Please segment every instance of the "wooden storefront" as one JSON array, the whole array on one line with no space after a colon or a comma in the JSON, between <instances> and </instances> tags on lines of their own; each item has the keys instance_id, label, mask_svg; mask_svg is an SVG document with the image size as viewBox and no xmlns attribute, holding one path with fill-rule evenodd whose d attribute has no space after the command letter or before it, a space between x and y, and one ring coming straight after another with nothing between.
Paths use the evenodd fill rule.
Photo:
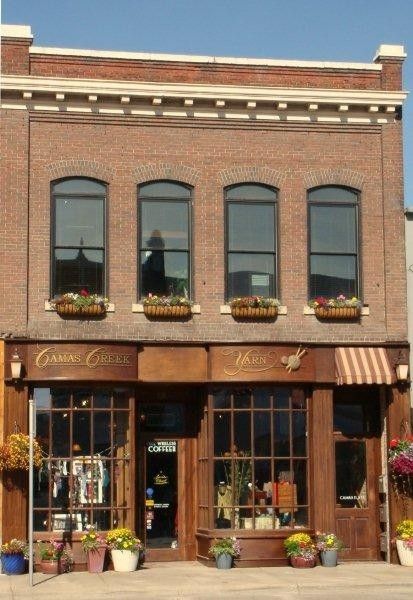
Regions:
<instances>
[{"instance_id":1,"label":"wooden storefront","mask_svg":"<svg viewBox=\"0 0 413 600\"><path fill-rule=\"evenodd\" d=\"M241 540L242 553L239 565L286 565L282 541L293 531L335 531L347 543L346 559L384 560L383 534L389 524L380 519L385 505L393 522L399 518L402 509L392 494L384 495L379 487L380 476L386 476L385 447L387 437L397 434L401 420L408 417L408 393L391 380L392 356L398 349L383 350L386 362L371 383L360 381L337 386L336 348L324 346L303 348L298 345L187 345L38 341L19 341L5 344L2 424L4 436L16 429L27 432L27 402L30 394L35 398L37 435L44 453L44 466L35 473L34 527L36 539L60 537L72 543L77 566L85 562L78 541L86 524L95 524L101 531L124 525L135 529L147 546L147 560L208 560L208 548L214 537L234 535ZM3 473L2 500L2 538L27 536L27 477ZM16 349L22 361L22 378L12 382L9 362Z\"/></svg>"}]
</instances>

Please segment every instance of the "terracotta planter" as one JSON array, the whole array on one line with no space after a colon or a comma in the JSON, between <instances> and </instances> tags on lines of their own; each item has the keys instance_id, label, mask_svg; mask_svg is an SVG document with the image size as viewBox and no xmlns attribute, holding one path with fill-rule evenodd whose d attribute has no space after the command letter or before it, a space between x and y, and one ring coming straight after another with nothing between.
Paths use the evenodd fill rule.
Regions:
<instances>
[{"instance_id":1,"label":"terracotta planter","mask_svg":"<svg viewBox=\"0 0 413 600\"><path fill-rule=\"evenodd\" d=\"M56 560L41 560L40 563L40 569L42 573L47 574L59 574L62 572L61 563L60 559Z\"/></svg>"},{"instance_id":2,"label":"terracotta planter","mask_svg":"<svg viewBox=\"0 0 413 600\"><path fill-rule=\"evenodd\" d=\"M103 572L105 558L106 552L106 546L100 546L87 552L87 561L88 571L91 573L99 573Z\"/></svg>"},{"instance_id":3,"label":"terracotta planter","mask_svg":"<svg viewBox=\"0 0 413 600\"><path fill-rule=\"evenodd\" d=\"M400 564L403 566L413 567L413 549L405 547L403 540L396 539L396 545L398 553Z\"/></svg>"},{"instance_id":4,"label":"terracotta planter","mask_svg":"<svg viewBox=\"0 0 413 600\"><path fill-rule=\"evenodd\" d=\"M269 307L231 307L231 315L235 318L256 319L275 318L278 313L278 307L274 306Z\"/></svg>"},{"instance_id":5,"label":"terracotta planter","mask_svg":"<svg viewBox=\"0 0 413 600\"><path fill-rule=\"evenodd\" d=\"M149 318L187 318L191 316L191 306L171 306L149 305L144 305L144 314Z\"/></svg>"},{"instance_id":6,"label":"terracotta planter","mask_svg":"<svg viewBox=\"0 0 413 600\"><path fill-rule=\"evenodd\" d=\"M295 568L311 568L315 567L316 561L316 557L307 558L300 556L291 556L290 558L291 566Z\"/></svg>"},{"instance_id":7,"label":"terracotta planter","mask_svg":"<svg viewBox=\"0 0 413 600\"><path fill-rule=\"evenodd\" d=\"M359 319L361 312L361 307L332 307L328 308L324 307L315 307L314 310L316 317L320 319Z\"/></svg>"},{"instance_id":8,"label":"terracotta planter","mask_svg":"<svg viewBox=\"0 0 413 600\"><path fill-rule=\"evenodd\" d=\"M70 316L85 317L97 317L102 316L106 314L106 307L102 305L95 304L90 306L78 307L72 304L56 304L56 311L59 316L72 317Z\"/></svg>"}]
</instances>

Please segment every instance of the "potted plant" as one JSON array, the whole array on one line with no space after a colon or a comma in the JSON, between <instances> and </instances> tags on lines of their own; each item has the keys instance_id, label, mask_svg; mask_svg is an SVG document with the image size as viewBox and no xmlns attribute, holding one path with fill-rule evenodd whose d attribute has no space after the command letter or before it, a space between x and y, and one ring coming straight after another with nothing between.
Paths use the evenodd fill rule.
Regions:
<instances>
[{"instance_id":1,"label":"potted plant","mask_svg":"<svg viewBox=\"0 0 413 600\"><path fill-rule=\"evenodd\" d=\"M138 565L141 553L143 552L143 546L141 542L129 528L117 528L108 532L106 538L107 545L110 549L114 570L121 572L128 572L135 571Z\"/></svg>"},{"instance_id":2,"label":"potted plant","mask_svg":"<svg viewBox=\"0 0 413 600\"><path fill-rule=\"evenodd\" d=\"M333 533L326 533L316 532L316 547L320 554L321 564L326 567L333 567L337 566L338 551L344 548L344 543Z\"/></svg>"},{"instance_id":3,"label":"potted plant","mask_svg":"<svg viewBox=\"0 0 413 600\"><path fill-rule=\"evenodd\" d=\"M78 293L67 292L50 300L50 304L60 316L83 316L96 317L105 315L108 307L108 299L96 294L90 294L87 289L83 289Z\"/></svg>"},{"instance_id":4,"label":"potted plant","mask_svg":"<svg viewBox=\"0 0 413 600\"><path fill-rule=\"evenodd\" d=\"M173 295L165 296L160 296L149 294L143 300L144 314L149 318L188 318L191 314L191 309L193 302L186 296Z\"/></svg>"},{"instance_id":5,"label":"potted plant","mask_svg":"<svg viewBox=\"0 0 413 600\"><path fill-rule=\"evenodd\" d=\"M28 547L26 542L18 539L14 538L0 546L0 555L3 572L8 575L22 574L25 570L25 560L27 557Z\"/></svg>"},{"instance_id":6,"label":"potted plant","mask_svg":"<svg viewBox=\"0 0 413 600\"><path fill-rule=\"evenodd\" d=\"M233 559L240 555L240 546L238 540L234 537L224 537L226 538L215 539L209 549L209 554L215 557L217 569L230 569L233 563Z\"/></svg>"},{"instance_id":7,"label":"potted plant","mask_svg":"<svg viewBox=\"0 0 413 600\"><path fill-rule=\"evenodd\" d=\"M229 301L232 316L235 318L275 318L278 313L279 301L275 298L260 296L247 296L243 297L236 297Z\"/></svg>"},{"instance_id":8,"label":"potted plant","mask_svg":"<svg viewBox=\"0 0 413 600\"><path fill-rule=\"evenodd\" d=\"M7 470L11 471L18 470L29 470L29 452L30 440L28 434L18 433L13 433L8 436L5 441L0 447L0 470ZM37 441L33 439L33 462L36 467L40 467L42 463L42 454L41 449Z\"/></svg>"},{"instance_id":9,"label":"potted plant","mask_svg":"<svg viewBox=\"0 0 413 600\"><path fill-rule=\"evenodd\" d=\"M291 535L283 541L287 556L290 558L291 566L297 568L310 568L314 567L316 563L317 549L312 539L308 534L302 533L297 533Z\"/></svg>"},{"instance_id":10,"label":"potted plant","mask_svg":"<svg viewBox=\"0 0 413 600\"><path fill-rule=\"evenodd\" d=\"M107 545L105 540L92 526L88 526L85 534L81 538L82 547L87 557L87 561L88 571L91 573L99 573L103 571Z\"/></svg>"},{"instance_id":11,"label":"potted plant","mask_svg":"<svg viewBox=\"0 0 413 600\"><path fill-rule=\"evenodd\" d=\"M41 572L45 574L59 574L65 571L62 559L64 555L64 543L51 538L49 542L38 541L40 560L40 564Z\"/></svg>"},{"instance_id":12,"label":"potted plant","mask_svg":"<svg viewBox=\"0 0 413 600\"><path fill-rule=\"evenodd\" d=\"M403 566L409 566L413 567L413 520L407 519L398 523L396 527L396 543L400 564Z\"/></svg>"},{"instance_id":13,"label":"potted plant","mask_svg":"<svg viewBox=\"0 0 413 600\"><path fill-rule=\"evenodd\" d=\"M322 319L355 319L360 317L362 302L356 297L348 298L342 294L341 294L334 298L328 298L321 296L315 298L309 301L308 304L314 311L317 318Z\"/></svg>"}]
</instances>

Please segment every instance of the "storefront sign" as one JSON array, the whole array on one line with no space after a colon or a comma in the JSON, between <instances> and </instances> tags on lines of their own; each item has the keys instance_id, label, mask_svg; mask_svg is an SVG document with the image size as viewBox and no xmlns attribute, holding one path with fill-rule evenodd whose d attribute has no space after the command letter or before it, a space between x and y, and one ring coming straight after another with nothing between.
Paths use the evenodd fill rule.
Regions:
<instances>
[{"instance_id":1,"label":"storefront sign","mask_svg":"<svg viewBox=\"0 0 413 600\"><path fill-rule=\"evenodd\" d=\"M210 377L212 381L310 381L314 379L315 368L313 351L296 346L257 346L211 346L210 351Z\"/></svg>"},{"instance_id":2,"label":"storefront sign","mask_svg":"<svg viewBox=\"0 0 413 600\"><path fill-rule=\"evenodd\" d=\"M166 440L168 441L155 441L148 443L147 447L147 451L153 453L176 452L176 441L172 441Z\"/></svg>"},{"instance_id":3,"label":"storefront sign","mask_svg":"<svg viewBox=\"0 0 413 600\"><path fill-rule=\"evenodd\" d=\"M103 380L124 380L137 379L137 350L135 346L128 345L84 344L51 343L44 344L29 345L27 350L28 372L28 379L45 380L43 379L88 380L94 379Z\"/></svg>"}]
</instances>

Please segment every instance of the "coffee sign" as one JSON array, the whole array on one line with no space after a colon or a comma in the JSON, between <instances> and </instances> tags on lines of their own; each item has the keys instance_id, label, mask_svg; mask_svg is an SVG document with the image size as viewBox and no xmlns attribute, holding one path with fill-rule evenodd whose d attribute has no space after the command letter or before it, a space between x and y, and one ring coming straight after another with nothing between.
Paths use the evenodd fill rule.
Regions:
<instances>
[{"instance_id":1,"label":"coffee sign","mask_svg":"<svg viewBox=\"0 0 413 600\"><path fill-rule=\"evenodd\" d=\"M76 344L58 343L51 343L45 344L28 345L28 379L66 379L89 380L97 379L102 380L128 380L137 378L137 350L135 346L127 345Z\"/></svg>"}]
</instances>

